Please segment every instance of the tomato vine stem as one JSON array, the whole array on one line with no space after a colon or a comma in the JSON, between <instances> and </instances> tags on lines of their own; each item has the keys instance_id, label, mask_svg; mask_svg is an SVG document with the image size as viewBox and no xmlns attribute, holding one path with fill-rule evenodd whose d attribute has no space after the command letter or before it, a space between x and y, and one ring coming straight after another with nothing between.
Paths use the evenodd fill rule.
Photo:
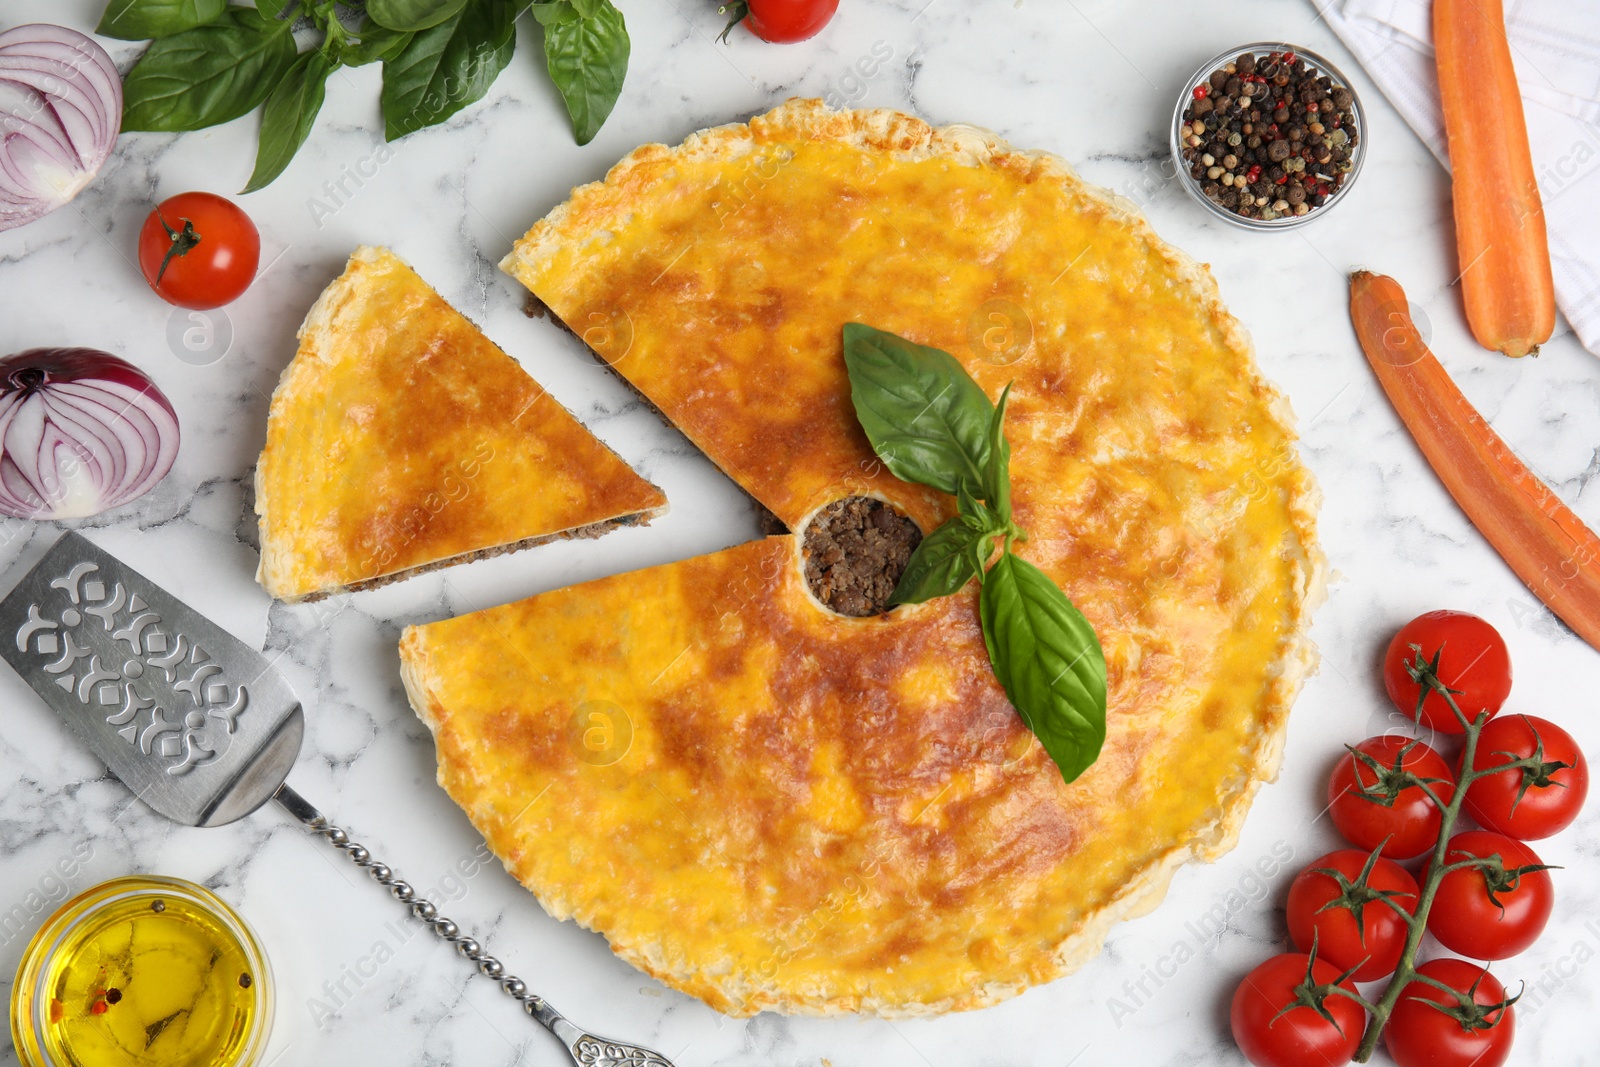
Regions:
<instances>
[{"instance_id":1,"label":"tomato vine stem","mask_svg":"<svg viewBox=\"0 0 1600 1067\"><path fill-rule=\"evenodd\" d=\"M1435 986L1441 985L1417 974L1416 956L1427 926L1427 919L1441 882L1447 873L1467 867L1483 866L1487 862L1476 858L1451 864L1445 862L1449 843L1469 788L1475 781L1521 765L1517 762L1478 769L1475 765L1476 748L1482 729L1492 715L1487 709L1470 721L1454 700L1453 693L1438 676L1432 664L1422 658L1418 649L1417 663L1407 669L1423 688L1423 697L1418 700L1417 716L1419 723L1422 704L1429 690L1438 694L1446 703L1463 729L1464 742L1455 792L1446 804L1426 784L1421 787L1442 815L1437 840L1429 861L1413 913L1404 917L1408 927L1408 936L1397 967L1383 995L1371 1009L1371 1019L1354 1058L1356 1062L1367 1063L1375 1050L1385 1025L1407 986L1416 979Z\"/></svg>"}]
</instances>

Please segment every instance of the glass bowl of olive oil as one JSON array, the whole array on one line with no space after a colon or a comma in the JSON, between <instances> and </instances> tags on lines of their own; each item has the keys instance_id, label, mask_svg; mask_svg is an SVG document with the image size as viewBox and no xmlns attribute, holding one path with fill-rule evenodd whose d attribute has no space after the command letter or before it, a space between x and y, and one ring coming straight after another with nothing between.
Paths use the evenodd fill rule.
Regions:
<instances>
[{"instance_id":1,"label":"glass bowl of olive oil","mask_svg":"<svg viewBox=\"0 0 1600 1067\"><path fill-rule=\"evenodd\" d=\"M271 1028L273 1005L271 974L256 937L239 914L206 888L183 880L154 876L128 876L98 885L63 905L35 934L23 957L13 990L10 1028L22 1067L250 1067L261 1062Z\"/></svg>"}]
</instances>

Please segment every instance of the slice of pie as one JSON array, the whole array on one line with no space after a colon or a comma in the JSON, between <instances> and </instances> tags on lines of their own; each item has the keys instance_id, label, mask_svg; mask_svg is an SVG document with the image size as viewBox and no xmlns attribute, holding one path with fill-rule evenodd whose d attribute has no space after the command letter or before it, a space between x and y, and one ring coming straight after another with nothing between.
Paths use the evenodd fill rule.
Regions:
<instances>
[{"instance_id":1,"label":"slice of pie","mask_svg":"<svg viewBox=\"0 0 1600 1067\"><path fill-rule=\"evenodd\" d=\"M617 526L644 523L665 510L666 498L582 426L534 380L396 256L384 249L362 246L311 309L299 333L300 345L271 399L266 442L255 475L262 559L256 577L272 596L292 602L383 584L426 570L566 537L595 537Z\"/></svg>"},{"instance_id":2,"label":"slice of pie","mask_svg":"<svg viewBox=\"0 0 1600 1067\"><path fill-rule=\"evenodd\" d=\"M1315 656L1306 633L1324 569L1314 535L1315 489L1296 452L1286 402L1259 373L1246 334L1222 304L1209 272L1160 240L1129 203L1082 183L1064 163L967 126L938 129L895 111L836 111L798 100L748 123L704 131L677 148L645 145L535 225L504 264L566 325L594 333L593 348L794 532L405 631L401 669L412 704L436 736L440 781L501 858L551 913L602 932L621 957L720 1010L909 1015L982 1007L1074 969L1096 953L1112 923L1153 907L1182 863L1213 859L1234 845L1251 799L1279 765L1288 710ZM811 593L803 544L813 517L851 496L883 500L928 531L955 511L952 498L896 479L876 461L853 413L840 333L860 321L951 352L992 398L1012 382L1007 422L1015 515L1031 536L1018 550L1057 581L1097 628L1108 665L1108 734L1100 760L1069 785L1019 719L991 672L976 611L976 589L870 618L833 614Z\"/></svg>"}]
</instances>

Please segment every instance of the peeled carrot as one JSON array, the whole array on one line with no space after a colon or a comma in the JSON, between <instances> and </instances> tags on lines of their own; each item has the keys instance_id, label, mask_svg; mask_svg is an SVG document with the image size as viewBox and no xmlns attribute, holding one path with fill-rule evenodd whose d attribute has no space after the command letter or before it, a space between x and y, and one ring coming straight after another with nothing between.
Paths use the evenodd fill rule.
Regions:
<instances>
[{"instance_id":1,"label":"peeled carrot","mask_svg":"<svg viewBox=\"0 0 1600 1067\"><path fill-rule=\"evenodd\" d=\"M1359 341L1389 399L1444 485L1472 522L1533 593L1585 641L1600 650L1600 539L1538 478L1523 465L1461 393L1421 339L1409 315L1407 299L1400 285L1391 278L1362 271L1352 275L1350 311Z\"/></svg>"},{"instance_id":2,"label":"peeled carrot","mask_svg":"<svg viewBox=\"0 0 1600 1067\"><path fill-rule=\"evenodd\" d=\"M1532 353L1552 335L1555 319L1555 300L1542 203L1536 182L1520 95L1506 33L1501 0L1433 0L1433 27L1441 100L1451 164L1457 243L1466 313L1471 332L1483 347L1518 357Z\"/></svg>"}]
</instances>

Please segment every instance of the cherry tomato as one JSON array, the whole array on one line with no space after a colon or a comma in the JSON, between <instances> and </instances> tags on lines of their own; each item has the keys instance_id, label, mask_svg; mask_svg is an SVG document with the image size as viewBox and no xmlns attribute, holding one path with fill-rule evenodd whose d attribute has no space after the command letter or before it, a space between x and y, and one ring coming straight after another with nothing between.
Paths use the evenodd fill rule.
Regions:
<instances>
[{"instance_id":1,"label":"cherry tomato","mask_svg":"<svg viewBox=\"0 0 1600 1067\"><path fill-rule=\"evenodd\" d=\"M1337 762L1328 786L1329 813L1337 829L1352 845L1369 852L1381 845L1383 856L1393 859L1408 859L1433 849L1439 833L1440 812L1417 782L1427 780L1440 802L1448 804L1455 793L1455 779L1446 760L1426 744L1406 737L1386 735L1365 739Z\"/></svg>"},{"instance_id":2,"label":"cherry tomato","mask_svg":"<svg viewBox=\"0 0 1600 1067\"><path fill-rule=\"evenodd\" d=\"M1341 974L1333 965L1305 954L1289 953L1269 958L1248 974L1235 993L1230 1013L1233 1038L1248 1060L1257 1067L1338 1067L1351 1061L1367 1023L1364 1010L1353 999L1330 991ZM1335 1021L1331 1023L1315 1009L1319 1002ZM1347 980L1338 985L1351 993L1355 987Z\"/></svg>"},{"instance_id":3,"label":"cherry tomato","mask_svg":"<svg viewBox=\"0 0 1600 1067\"><path fill-rule=\"evenodd\" d=\"M138 253L141 270L150 286L169 303L201 311L219 307L240 297L254 279L259 261L259 233L249 217L229 200L211 193L189 192L166 199L147 216L140 233Z\"/></svg>"},{"instance_id":4,"label":"cherry tomato","mask_svg":"<svg viewBox=\"0 0 1600 1067\"><path fill-rule=\"evenodd\" d=\"M1397 966L1410 930L1405 921L1385 900L1403 907L1408 914L1414 910L1419 891L1413 876L1392 860L1346 848L1324 856L1310 864L1291 883L1287 905L1288 927L1295 948L1307 953L1316 943L1321 958L1342 972L1356 967L1352 980L1366 983L1392 974Z\"/></svg>"},{"instance_id":5,"label":"cherry tomato","mask_svg":"<svg viewBox=\"0 0 1600 1067\"><path fill-rule=\"evenodd\" d=\"M837 9L839 0L746 0L747 14L743 19L746 26L759 37L771 43L793 43L813 37L831 20Z\"/></svg>"},{"instance_id":6,"label":"cherry tomato","mask_svg":"<svg viewBox=\"0 0 1600 1067\"><path fill-rule=\"evenodd\" d=\"M1511 668L1507 646L1497 631L1484 619L1465 612L1442 610L1425 613L1403 626L1388 645L1383 671L1386 690L1397 708L1409 717L1415 717L1422 686L1408 674L1407 665L1415 665L1418 655L1430 664L1438 654L1438 678L1455 693L1454 700L1470 722L1485 710L1492 716L1500 709L1511 689ZM1460 734L1465 731L1440 694L1430 690L1422 706L1422 724L1441 733Z\"/></svg>"},{"instance_id":7,"label":"cherry tomato","mask_svg":"<svg viewBox=\"0 0 1600 1067\"><path fill-rule=\"evenodd\" d=\"M1446 865L1473 857L1500 857L1496 868L1469 867L1447 872L1441 880L1428 918L1428 928L1445 948L1475 959L1497 960L1516 955L1530 947L1544 929L1553 908L1553 882L1536 854L1523 843L1491 831L1468 831L1451 837L1445 857Z\"/></svg>"},{"instance_id":8,"label":"cherry tomato","mask_svg":"<svg viewBox=\"0 0 1600 1067\"><path fill-rule=\"evenodd\" d=\"M1422 982L1410 982L1400 996L1383 1031L1388 1051L1399 1067L1501 1067L1508 1060L1515 1033L1515 1009L1505 1003L1505 989L1486 969L1459 959L1437 958L1418 965L1417 973L1445 984L1460 995L1456 996Z\"/></svg>"},{"instance_id":9,"label":"cherry tomato","mask_svg":"<svg viewBox=\"0 0 1600 1067\"><path fill-rule=\"evenodd\" d=\"M1493 719L1482 729L1472 762L1475 770L1501 765L1520 759L1531 759L1538 767L1515 768L1476 780L1467 791L1464 807L1481 826L1520 840L1542 839L1563 830L1576 819L1588 794L1589 778L1587 763L1574 738L1562 728L1543 719L1522 714Z\"/></svg>"}]
</instances>

